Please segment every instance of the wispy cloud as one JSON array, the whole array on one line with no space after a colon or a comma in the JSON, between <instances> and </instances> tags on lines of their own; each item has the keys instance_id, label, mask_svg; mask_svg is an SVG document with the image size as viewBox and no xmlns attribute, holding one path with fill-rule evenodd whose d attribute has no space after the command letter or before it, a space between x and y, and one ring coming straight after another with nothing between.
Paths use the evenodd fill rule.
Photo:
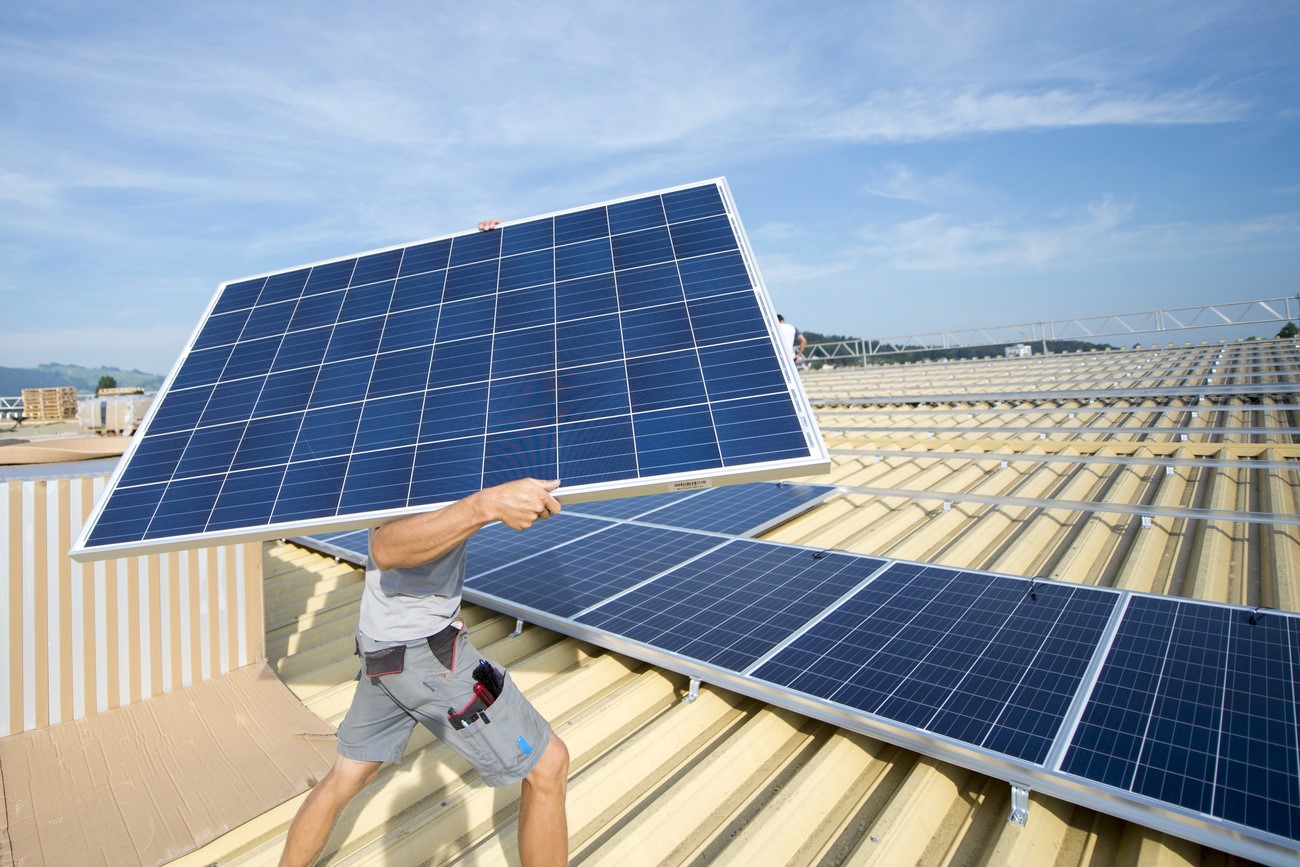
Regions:
<instances>
[{"instance_id":1,"label":"wispy cloud","mask_svg":"<svg viewBox=\"0 0 1300 867\"><path fill-rule=\"evenodd\" d=\"M805 127L803 133L811 137L860 142L911 142L948 139L968 135L1087 126L1126 125L1209 124L1237 121L1244 117L1249 107L1241 102L1199 89L1149 94L1105 91L1037 90L989 90L973 87L960 90L908 90L875 93L856 105L827 112L813 127Z\"/></svg>"}]
</instances>

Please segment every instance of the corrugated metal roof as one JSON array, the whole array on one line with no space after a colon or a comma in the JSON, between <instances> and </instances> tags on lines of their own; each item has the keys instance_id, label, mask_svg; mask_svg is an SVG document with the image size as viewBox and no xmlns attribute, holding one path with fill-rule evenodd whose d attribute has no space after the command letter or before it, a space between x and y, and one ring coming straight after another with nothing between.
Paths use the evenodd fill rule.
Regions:
<instances>
[{"instance_id":1,"label":"corrugated metal roof","mask_svg":"<svg viewBox=\"0 0 1300 867\"><path fill-rule=\"evenodd\" d=\"M1300 360L1293 342L1264 342L809 372L805 381L835 460L831 473L813 480L843 486L842 493L764 536L776 541L1221 601L1296 609L1300 585L1300 489L1292 464L1298 457L1295 387ZM477 644L505 664L568 744L572 755L569 811L574 864L1223 864L1237 858L1035 793L1025 827L1009 823L1010 791L1007 783L705 685L695 703L685 704L686 679L533 626L513 637L514 620L474 606L466 611ZM402 763L388 768L341 819L323 864L515 863L516 789L488 789L424 731L418 730ZM285 543L265 547L267 654L286 683L319 715L336 724L347 709L355 666L351 643L362 579L359 570ZM230 833L179 864L274 864L298 798ZM871 394L897 398L882 405Z\"/></svg>"}]
</instances>

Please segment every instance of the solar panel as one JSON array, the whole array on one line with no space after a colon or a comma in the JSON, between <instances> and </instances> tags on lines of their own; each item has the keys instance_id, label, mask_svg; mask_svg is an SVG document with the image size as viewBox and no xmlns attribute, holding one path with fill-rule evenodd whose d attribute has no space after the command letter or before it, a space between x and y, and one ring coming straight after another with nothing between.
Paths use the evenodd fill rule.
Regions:
<instances>
[{"instance_id":1,"label":"solar panel","mask_svg":"<svg viewBox=\"0 0 1300 867\"><path fill-rule=\"evenodd\" d=\"M505 565L613 526L611 522L588 517L561 513L544 520L536 522L527 531L517 531L499 523L490 524L470 538L467 551L467 583L470 577L492 571Z\"/></svg>"},{"instance_id":2,"label":"solar panel","mask_svg":"<svg viewBox=\"0 0 1300 867\"><path fill-rule=\"evenodd\" d=\"M720 668L741 672L884 565L882 560L737 539L692 560L646 584L611 599L574 618L576 622L625 639Z\"/></svg>"},{"instance_id":3,"label":"solar panel","mask_svg":"<svg viewBox=\"0 0 1300 867\"><path fill-rule=\"evenodd\" d=\"M754 677L909 727L1041 764L1072 701L1117 599L1115 593L1060 584L1032 584L1029 580L898 562L838 609L754 672Z\"/></svg>"},{"instance_id":4,"label":"solar panel","mask_svg":"<svg viewBox=\"0 0 1300 867\"><path fill-rule=\"evenodd\" d=\"M494 555L498 565L467 582L466 598L685 674L1064 799L1267 863L1293 863L1300 849L1300 616L810 549L666 527L649 521L676 505L701 501L687 496L633 521L566 516L595 532L556 534L547 548L527 544ZM531 534L500 529L502 539L522 540Z\"/></svg>"},{"instance_id":5,"label":"solar panel","mask_svg":"<svg viewBox=\"0 0 1300 867\"><path fill-rule=\"evenodd\" d=\"M571 522L569 518L604 518L610 521L631 518L649 519L665 506L682 506L653 519L653 523L671 528L701 530L751 537L781 523L817 505L838 490L832 486L785 483L758 482L695 491L630 497L583 503L565 509L559 517L567 520L548 519L521 533L496 523L485 527L470 540L467 571L470 578L592 531L594 527L584 522ZM294 542L364 567L368 556L368 529L293 537Z\"/></svg>"},{"instance_id":6,"label":"solar panel","mask_svg":"<svg viewBox=\"0 0 1300 867\"><path fill-rule=\"evenodd\" d=\"M725 181L721 179L510 223L493 232L469 232L231 282L221 286L71 552L79 560L174 549L216 538L270 538L358 527L444 505L480 489L523 476L562 479L562 502L821 472L830 464L787 348L780 347L774 316Z\"/></svg>"},{"instance_id":7,"label":"solar panel","mask_svg":"<svg viewBox=\"0 0 1300 867\"><path fill-rule=\"evenodd\" d=\"M1300 840L1300 789L1297 676L1300 671L1300 618L1163 598L1136 597L1131 600L1062 763L1060 770L1110 787L1291 839Z\"/></svg>"},{"instance_id":8,"label":"solar panel","mask_svg":"<svg viewBox=\"0 0 1300 867\"><path fill-rule=\"evenodd\" d=\"M621 520L634 519L670 504L697 497L704 491L697 490L611 499L577 504L567 511L594 516ZM737 487L748 488L748 484Z\"/></svg>"},{"instance_id":9,"label":"solar panel","mask_svg":"<svg viewBox=\"0 0 1300 867\"><path fill-rule=\"evenodd\" d=\"M756 535L787 520L792 516L824 500L835 491L831 486L753 483L745 485L708 489L680 500L667 503L636 515L634 520L693 530L734 535Z\"/></svg>"},{"instance_id":10,"label":"solar panel","mask_svg":"<svg viewBox=\"0 0 1300 867\"><path fill-rule=\"evenodd\" d=\"M725 544L726 540L714 536L633 524L617 524L485 573L478 571L470 551L472 576L466 581L466 593L480 603L505 608L520 616L542 612L567 618L677 566L706 551Z\"/></svg>"}]
</instances>

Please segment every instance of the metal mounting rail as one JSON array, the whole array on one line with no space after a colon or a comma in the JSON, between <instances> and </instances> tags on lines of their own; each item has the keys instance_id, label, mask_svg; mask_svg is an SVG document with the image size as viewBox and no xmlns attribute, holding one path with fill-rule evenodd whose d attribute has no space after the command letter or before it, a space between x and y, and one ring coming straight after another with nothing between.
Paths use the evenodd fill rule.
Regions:
<instances>
[{"instance_id":1,"label":"metal mounting rail","mask_svg":"<svg viewBox=\"0 0 1300 867\"><path fill-rule=\"evenodd\" d=\"M883 394L836 397L810 397L811 404L816 407L870 404L909 404L942 402L947 403L1103 399L1126 398L1150 398L1168 396L1194 396L1198 398L1210 396L1272 394L1300 394L1300 382L1294 383L1271 383L1267 385L1125 388L1080 389L977 392L964 392Z\"/></svg>"},{"instance_id":2,"label":"metal mounting rail","mask_svg":"<svg viewBox=\"0 0 1300 867\"><path fill-rule=\"evenodd\" d=\"M851 433L856 432L927 433L949 433L1012 436L1020 434L1032 434L1044 437L1054 435L1069 434L1080 435L1087 434L1112 435L1135 434L1162 434L1191 436L1240 435L1262 435L1295 436L1300 435L1300 427L1189 427L1185 426L1153 427L1067 427L1061 426L1027 427L900 426L890 425L860 425L856 426L821 426L822 432Z\"/></svg>"},{"instance_id":3,"label":"metal mounting rail","mask_svg":"<svg viewBox=\"0 0 1300 867\"><path fill-rule=\"evenodd\" d=\"M922 500L935 500L947 504L962 502L1072 511L1126 514L1142 518L1145 527L1153 517L1163 517L1210 521L1214 520L1277 525L1300 526L1300 516L1273 513L1155 506L1134 506L1110 503L1007 496L981 495L973 493L841 485L840 490L845 493Z\"/></svg>"},{"instance_id":4,"label":"metal mounting rail","mask_svg":"<svg viewBox=\"0 0 1300 867\"><path fill-rule=\"evenodd\" d=\"M1300 460L1268 460L1200 458L1172 458L1156 456L1123 456L999 453L944 452L873 449L830 449L829 453L834 456L864 457L870 456L944 460L1000 461L1003 465L1012 462L1087 464L1104 464L1128 466L1151 466L1200 468L1207 467L1254 470L1300 470Z\"/></svg>"},{"instance_id":5,"label":"metal mounting rail","mask_svg":"<svg viewBox=\"0 0 1300 867\"><path fill-rule=\"evenodd\" d=\"M1049 340L1088 340L1110 336L1123 336L1214 327L1285 322L1300 317L1300 295L1279 298L1089 317L904 335L891 337L810 344L804 352L810 360L838 360L914 352L1015 343L1042 343Z\"/></svg>"},{"instance_id":6,"label":"metal mounting rail","mask_svg":"<svg viewBox=\"0 0 1300 867\"><path fill-rule=\"evenodd\" d=\"M1300 410L1300 404L1243 404L1239 405L1178 405L1107 407L1088 406L1075 408L1011 407L993 407L976 410L963 409L959 410L947 409L894 408L882 409L876 412L889 416L950 416L964 414L973 419L974 415L1037 415L1066 412L1073 416L1079 413L1093 414L1188 413L1194 417L1199 413L1214 413ZM856 410L861 413L869 413L869 410ZM822 430L831 429L821 425Z\"/></svg>"}]
</instances>

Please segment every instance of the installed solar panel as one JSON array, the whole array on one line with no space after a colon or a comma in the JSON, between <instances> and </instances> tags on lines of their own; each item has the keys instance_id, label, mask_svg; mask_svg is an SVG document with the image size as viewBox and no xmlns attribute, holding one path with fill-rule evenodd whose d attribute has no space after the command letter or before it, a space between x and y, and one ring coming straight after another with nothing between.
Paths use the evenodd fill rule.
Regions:
<instances>
[{"instance_id":1,"label":"installed solar panel","mask_svg":"<svg viewBox=\"0 0 1300 867\"><path fill-rule=\"evenodd\" d=\"M1300 670L1300 617L1159 598L1132 598L1060 769L1115 788L1295 840L1300 839L1300 786L1297 675Z\"/></svg>"},{"instance_id":2,"label":"installed solar panel","mask_svg":"<svg viewBox=\"0 0 1300 867\"><path fill-rule=\"evenodd\" d=\"M592 642L1050 794L1268 863L1291 864L1300 852L1300 708L1300 616L1164 598L737 539L636 521L614 522L570 515L568 519L604 529L580 535L570 531L543 552L530 544L493 554L503 565L467 583L466 596Z\"/></svg>"},{"instance_id":3,"label":"installed solar panel","mask_svg":"<svg viewBox=\"0 0 1300 867\"><path fill-rule=\"evenodd\" d=\"M827 486L788 484L754 484L708 489L697 494L637 515L635 520L680 528L734 535L755 535L786 520L791 514L804 510L829 496L835 489Z\"/></svg>"},{"instance_id":4,"label":"installed solar panel","mask_svg":"<svg viewBox=\"0 0 1300 867\"><path fill-rule=\"evenodd\" d=\"M568 618L587 608L691 559L703 552L726 543L719 537L635 524L616 524L594 533L557 546L486 573L479 572L471 550L470 576L466 583L467 592L480 602L505 608L522 616L521 608Z\"/></svg>"},{"instance_id":5,"label":"installed solar panel","mask_svg":"<svg viewBox=\"0 0 1300 867\"><path fill-rule=\"evenodd\" d=\"M467 551L467 577L484 573L521 559L566 543L589 534L611 527L612 523L598 519L564 513L535 523L527 531L516 531L499 522L488 526L470 538Z\"/></svg>"},{"instance_id":6,"label":"installed solar panel","mask_svg":"<svg viewBox=\"0 0 1300 867\"><path fill-rule=\"evenodd\" d=\"M854 597L753 673L754 677L914 728L1036 763L1043 762L1078 687L1118 597L1115 593L1059 584L1034 584L1024 579L901 563L895 564Z\"/></svg>"},{"instance_id":7,"label":"installed solar panel","mask_svg":"<svg viewBox=\"0 0 1300 867\"><path fill-rule=\"evenodd\" d=\"M82 561L134 551L174 549L213 538L272 538L306 530L346 529L446 504L481 488L523 476L562 479L561 500L674 490L707 479L728 483L822 471L830 465L786 347L779 347L774 317L724 180L717 180L504 225L494 232L472 232L232 282L221 287L71 553Z\"/></svg>"},{"instance_id":8,"label":"installed solar panel","mask_svg":"<svg viewBox=\"0 0 1300 867\"><path fill-rule=\"evenodd\" d=\"M760 482L704 490L623 498L583 503L565 509L561 517L603 518L613 520L639 517L663 526L745 536L758 534L820 503L837 490L832 486ZM477 575L592 531L596 528L586 523L549 519L520 534L500 524L489 525L470 539L468 575ZM368 553L368 530L352 530L293 538L297 543L364 567ZM666 506L683 506L658 517L649 517Z\"/></svg>"},{"instance_id":9,"label":"installed solar panel","mask_svg":"<svg viewBox=\"0 0 1300 867\"><path fill-rule=\"evenodd\" d=\"M717 667L741 672L884 565L882 560L737 539L675 569L656 580L610 600L574 618L579 623L601 631Z\"/></svg>"}]
</instances>

